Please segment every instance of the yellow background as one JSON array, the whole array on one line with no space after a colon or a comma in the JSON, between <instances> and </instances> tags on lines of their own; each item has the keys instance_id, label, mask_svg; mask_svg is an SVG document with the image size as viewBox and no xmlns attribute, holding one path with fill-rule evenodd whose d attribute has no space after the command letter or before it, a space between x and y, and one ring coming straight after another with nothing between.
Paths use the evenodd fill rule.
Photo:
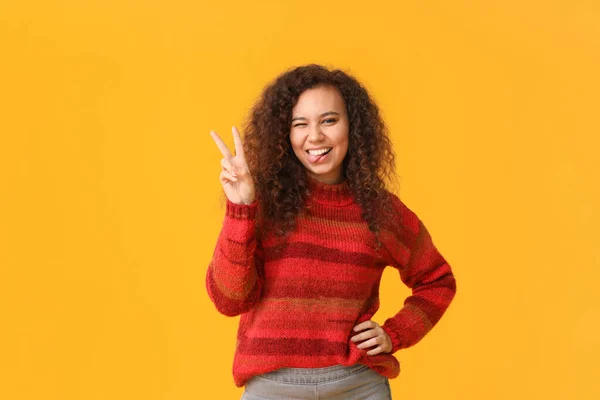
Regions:
<instances>
[{"instance_id":1,"label":"yellow background","mask_svg":"<svg viewBox=\"0 0 600 400\"><path fill-rule=\"evenodd\" d=\"M230 127L240 124L265 84L288 67L313 62L344 68L363 81L381 106L395 145L403 200L425 221L437 245L454 268L459 291L445 317L421 343L397 353L404 371L391 384L395 399L600 399L600 270L598 165L600 93L600 5L599 1L425 1L379 2L315 1L226 2L101 0L71 1L28 1L3 1L0 6L0 302L1 306L0 399L239 399L242 391L233 384L231 368L238 319L219 315L206 294L204 278L224 214L218 176L220 155L208 133L213 128L232 144ZM391 267L384 274L379 322L396 312L408 293Z\"/></svg>"}]
</instances>

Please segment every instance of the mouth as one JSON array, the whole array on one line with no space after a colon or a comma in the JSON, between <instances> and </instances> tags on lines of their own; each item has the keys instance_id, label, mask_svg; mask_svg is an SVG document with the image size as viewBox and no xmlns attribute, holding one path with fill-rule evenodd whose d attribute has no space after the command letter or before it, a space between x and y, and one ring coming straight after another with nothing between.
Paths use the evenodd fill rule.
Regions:
<instances>
[{"instance_id":1,"label":"mouth","mask_svg":"<svg viewBox=\"0 0 600 400\"><path fill-rule=\"evenodd\" d=\"M309 155L318 156L325 155L329 153L332 149L332 147L328 147L330 148L313 149L307 150L306 151Z\"/></svg>"},{"instance_id":2,"label":"mouth","mask_svg":"<svg viewBox=\"0 0 600 400\"><path fill-rule=\"evenodd\" d=\"M307 157L309 162L313 164L321 162L326 159L328 154L331 152L332 148L328 148L324 148L315 150L308 150L306 151L308 155Z\"/></svg>"}]
</instances>

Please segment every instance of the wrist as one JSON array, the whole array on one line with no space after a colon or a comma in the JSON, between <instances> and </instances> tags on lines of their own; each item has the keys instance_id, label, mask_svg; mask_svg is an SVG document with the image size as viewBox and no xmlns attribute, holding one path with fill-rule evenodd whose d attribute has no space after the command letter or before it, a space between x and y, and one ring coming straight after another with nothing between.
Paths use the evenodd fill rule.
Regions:
<instances>
[{"instance_id":1,"label":"wrist","mask_svg":"<svg viewBox=\"0 0 600 400\"><path fill-rule=\"evenodd\" d=\"M256 201L251 201L253 202L247 204L245 203L235 203L228 199L227 198L226 209L226 215L236 218L254 218L256 213L257 203Z\"/></svg>"},{"instance_id":2,"label":"wrist","mask_svg":"<svg viewBox=\"0 0 600 400\"><path fill-rule=\"evenodd\" d=\"M390 341L391 347L388 353L392 354L394 353L402 347L401 341L399 336L395 330L388 324L385 324L381 326L385 333L388 337Z\"/></svg>"}]
</instances>

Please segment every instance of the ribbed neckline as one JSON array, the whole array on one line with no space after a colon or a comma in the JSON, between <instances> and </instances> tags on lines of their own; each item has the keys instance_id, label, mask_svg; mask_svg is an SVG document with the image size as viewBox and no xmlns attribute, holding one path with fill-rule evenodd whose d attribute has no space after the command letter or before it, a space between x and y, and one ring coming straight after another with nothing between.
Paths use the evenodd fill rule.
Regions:
<instances>
[{"instance_id":1,"label":"ribbed neckline","mask_svg":"<svg viewBox=\"0 0 600 400\"><path fill-rule=\"evenodd\" d=\"M337 184L326 184L307 174L307 184L309 191L309 197L315 202L321 204L337 206L343 206L351 204L354 202L354 197L348 185L346 179L344 182Z\"/></svg>"}]
</instances>

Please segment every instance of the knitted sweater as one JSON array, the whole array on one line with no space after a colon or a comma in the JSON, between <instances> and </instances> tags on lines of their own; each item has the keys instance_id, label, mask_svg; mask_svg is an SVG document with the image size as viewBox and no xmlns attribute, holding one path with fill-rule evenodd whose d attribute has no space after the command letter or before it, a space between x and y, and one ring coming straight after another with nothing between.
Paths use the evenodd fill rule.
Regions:
<instances>
[{"instance_id":1,"label":"knitted sweater","mask_svg":"<svg viewBox=\"0 0 600 400\"><path fill-rule=\"evenodd\" d=\"M395 212L394 219L381 230L380 239L383 245L376 251L374 236L361 216L361 210L345 183L331 185L309 178L309 194L302 212L298 215L296 227L287 238L284 250L274 251L276 243L272 234L258 240L255 233L257 204L240 205L227 201L225 217L212 259L206 272L206 286L209 296L219 312L228 316L240 316L233 366L233 376L236 387L242 387L251 377L284 367L315 368L337 365L364 364L383 376L394 379L400 373L400 365L393 353L419 342L440 319L454 297L456 289L455 279L450 266L436 248L422 221L395 195L389 193ZM392 352L367 355L368 349L359 349L352 340L354 326L371 318L379 308L379 286L383 270L387 265L397 269L401 279L412 291L397 314L387 319L382 327L392 340Z\"/></svg>"}]
</instances>

